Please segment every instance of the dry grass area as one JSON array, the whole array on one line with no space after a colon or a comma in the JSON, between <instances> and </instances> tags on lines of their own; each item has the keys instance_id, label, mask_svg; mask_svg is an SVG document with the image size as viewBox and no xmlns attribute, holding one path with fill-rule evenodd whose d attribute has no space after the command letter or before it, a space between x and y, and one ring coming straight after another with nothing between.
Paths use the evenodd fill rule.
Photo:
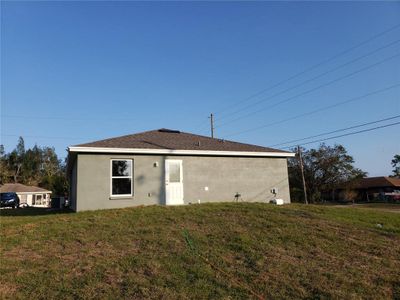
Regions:
<instances>
[{"instance_id":1,"label":"dry grass area","mask_svg":"<svg viewBox=\"0 0 400 300\"><path fill-rule=\"evenodd\" d=\"M203 299L230 299L259 298L290 299L294 298L313 299L335 298L340 299L400 299L400 214L363 209L296 205L278 207L266 204L226 203L171 207L158 206L90 212L49 214L26 210L11 211L1 211L1 234L0 295L2 299Z\"/></svg>"}]
</instances>

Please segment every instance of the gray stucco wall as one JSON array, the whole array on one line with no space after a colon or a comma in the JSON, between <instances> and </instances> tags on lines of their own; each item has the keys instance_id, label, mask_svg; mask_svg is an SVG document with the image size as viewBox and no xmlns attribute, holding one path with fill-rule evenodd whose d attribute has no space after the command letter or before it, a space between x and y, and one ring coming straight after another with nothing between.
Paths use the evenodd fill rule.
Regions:
<instances>
[{"instance_id":1,"label":"gray stucco wall","mask_svg":"<svg viewBox=\"0 0 400 300\"><path fill-rule=\"evenodd\" d=\"M70 195L69 199L70 203L72 209L76 211L77 209L76 202L77 204L77 167L78 157L77 157L73 165L70 180Z\"/></svg>"},{"instance_id":2,"label":"gray stucco wall","mask_svg":"<svg viewBox=\"0 0 400 300\"><path fill-rule=\"evenodd\" d=\"M165 159L182 159L184 200L185 204L192 203L216 202L233 201L236 193L241 193L243 201L268 202L275 197L270 191L273 187L278 189L277 197L285 200L286 204L290 202L287 167L287 158L235 157L178 156L135 155L88 154L78 154L77 161L76 206L75 211L99 209L118 208L142 205L165 204ZM134 181L133 196L125 198L110 198L110 159L119 159L133 159L133 175ZM153 166L157 162L158 166Z\"/></svg>"}]
</instances>

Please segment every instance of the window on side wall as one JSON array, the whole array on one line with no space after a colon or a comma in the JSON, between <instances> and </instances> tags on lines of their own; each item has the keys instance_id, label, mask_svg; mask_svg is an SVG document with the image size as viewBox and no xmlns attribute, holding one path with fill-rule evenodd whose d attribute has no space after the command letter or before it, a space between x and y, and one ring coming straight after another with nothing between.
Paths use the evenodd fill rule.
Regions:
<instances>
[{"instance_id":1,"label":"window on side wall","mask_svg":"<svg viewBox=\"0 0 400 300\"><path fill-rule=\"evenodd\" d=\"M42 195L38 194L36 196L35 205L42 205Z\"/></svg>"},{"instance_id":2,"label":"window on side wall","mask_svg":"<svg viewBox=\"0 0 400 300\"><path fill-rule=\"evenodd\" d=\"M132 170L133 164L132 160L120 159L111 159L111 196L133 196L133 184L132 180L133 168Z\"/></svg>"}]
</instances>

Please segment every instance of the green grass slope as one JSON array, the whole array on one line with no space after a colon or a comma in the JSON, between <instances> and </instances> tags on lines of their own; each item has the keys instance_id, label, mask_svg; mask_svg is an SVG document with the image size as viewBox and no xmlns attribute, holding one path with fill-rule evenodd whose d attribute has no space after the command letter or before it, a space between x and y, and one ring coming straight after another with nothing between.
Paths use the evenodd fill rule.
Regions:
<instances>
[{"instance_id":1,"label":"green grass slope","mask_svg":"<svg viewBox=\"0 0 400 300\"><path fill-rule=\"evenodd\" d=\"M228 299L259 298L290 299L294 298L321 299L327 298L346 299L387 299L400 298L400 214L351 208L293 205L278 207L266 204L226 203L171 207L156 206L115 210L62 214L35 215L19 210L16 216L9 216L13 211L1 211L1 228L0 295L2 299L155 299Z\"/></svg>"}]
</instances>

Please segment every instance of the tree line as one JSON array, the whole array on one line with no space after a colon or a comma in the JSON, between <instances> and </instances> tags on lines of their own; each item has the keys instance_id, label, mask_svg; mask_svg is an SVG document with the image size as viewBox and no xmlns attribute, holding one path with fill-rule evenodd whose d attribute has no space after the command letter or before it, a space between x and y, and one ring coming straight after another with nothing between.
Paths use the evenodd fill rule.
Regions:
<instances>
[{"instance_id":1,"label":"tree line","mask_svg":"<svg viewBox=\"0 0 400 300\"><path fill-rule=\"evenodd\" d=\"M4 145L0 145L0 184L11 183L19 183L29 185L38 186L46 189L52 191L54 196L64 196L68 191L68 183L66 175L66 162L59 159L55 151L54 147L41 147L36 145L26 150L24 139L20 137L16 146L11 152L7 153L5 152Z\"/></svg>"},{"instance_id":2,"label":"tree line","mask_svg":"<svg viewBox=\"0 0 400 300\"><path fill-rule=\"evenodd\" d=\"M308 149L301 148L305 180L308 200L312 203L319 202L326 200L335 200L335 190L339 189L351 191L352 184L358 179L367 176L367 172L355 167L353 157L348 154L344 146L340 145L329 146L325 144L321 144L317 149ZM292 200L298 202L305 202L304 195L299 154L295 148L291 150L296 153L296 157L288 160L288 164L290 191ZM391 163L393 170L391 176L396 177L400 175L400 155L395 155Z\"/></svg>"}]
</instances>

